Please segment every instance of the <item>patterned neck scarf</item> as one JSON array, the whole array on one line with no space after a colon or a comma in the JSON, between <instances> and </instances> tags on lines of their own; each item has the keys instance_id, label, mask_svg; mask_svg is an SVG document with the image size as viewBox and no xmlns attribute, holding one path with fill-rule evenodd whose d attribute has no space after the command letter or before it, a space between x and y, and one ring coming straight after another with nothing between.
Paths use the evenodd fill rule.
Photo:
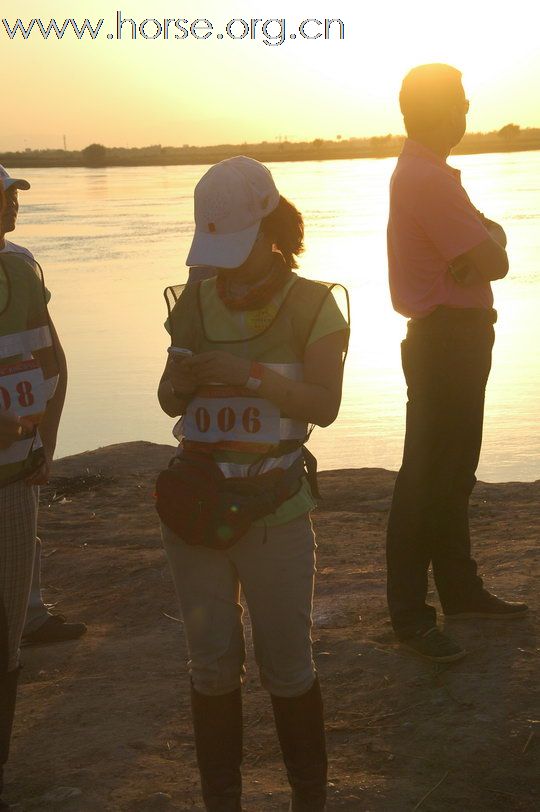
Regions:
<instances>
[{"instance_id":1,"label":"patterned neck scarf","mask_svg":"<svg viewBox=\"0 0 540 812\"><path fill-rule=\"evenodd\" d=\"M258 310L266 306L290 279L292 272L287 266L280 255L276 255L269 273L260 281L256 284L239 286L218 274L216 282L217 293L227 308L231 310L242 311Z\"/></svg>"}]
</instances>

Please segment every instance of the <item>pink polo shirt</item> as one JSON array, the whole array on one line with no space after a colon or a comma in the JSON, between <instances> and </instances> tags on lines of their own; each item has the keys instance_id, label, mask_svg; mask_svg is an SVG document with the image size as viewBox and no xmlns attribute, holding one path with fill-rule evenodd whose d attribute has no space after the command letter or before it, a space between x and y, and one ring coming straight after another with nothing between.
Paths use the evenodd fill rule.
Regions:
<instances>
[{"instance_id":1,"label":"pink polo shirt","mask_svg":"<svg viewBox=\"0 0 540 812\"><path fill-rule=\"evenodd\" d=\"M462 185L459 170L452 168L441 158L418 142L408 139L399 158L390 183L390 209L387 236L390 292L394 309L406 317L419 318L429 315L438 305L460 308L492 308L493 296L489 282L463 287L457 284L447 269L452 261L485 240L489 235Z\"/></svg>"}]
</instances>

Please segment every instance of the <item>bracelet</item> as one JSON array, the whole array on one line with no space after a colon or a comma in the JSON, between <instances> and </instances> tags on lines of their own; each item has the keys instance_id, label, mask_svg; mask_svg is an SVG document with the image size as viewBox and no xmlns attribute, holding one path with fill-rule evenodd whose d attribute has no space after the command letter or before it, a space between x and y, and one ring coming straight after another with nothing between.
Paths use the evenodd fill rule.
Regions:
<instances>
[{"instance_id":1,"label":"bracelet","mask_svg":"<svg viewBox=\"0 0 540 812\"><path fill-rule=\"evenodd\" d=\"M263 376L265 368L262 364L254 360L251 364L249 374L246 382L245 387L253 391L257 391L260 387L262 383Z\"/></svg>"}]
</instances>

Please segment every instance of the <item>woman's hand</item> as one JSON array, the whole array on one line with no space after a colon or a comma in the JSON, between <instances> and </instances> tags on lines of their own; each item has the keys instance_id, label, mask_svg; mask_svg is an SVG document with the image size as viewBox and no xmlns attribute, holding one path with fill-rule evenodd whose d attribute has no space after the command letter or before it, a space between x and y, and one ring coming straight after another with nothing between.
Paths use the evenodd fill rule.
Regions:
<instances>
[{"instance_id":1,"label":"woman's hand","mask_svg":"<svg viewBox=\"0 0 540 812\"><path fill-rule=\"evenodd\" d=\"M227 352L217 351L212 351L193 356L185 361L198 385L213 383L241 386L245 385L249 376L251 360L240 358Z\"/></svg>"},{"instance_id":2,"label":"woman's hand","mask_svg":"<svg viewBox=\"0 0 540 812\"><path fill-rule=\"evenodd\" d=\"M0 449L4 450L10 447L16 441L22 439L25 435L33 433L33 422L25 418L21 417L10 411L0 411Z\"/></svg>"},{"instance_id":3,"label":"woman's hand","mask_svg":"<svg viewBox=\"0 0 540 812\"><path fill-rule=\"evenodd\" d=\"M191 395L198 386L198 382L192 373L188 365L191 358L176 358L169 356L163 377L168 379L174 391L187 395Z\"/></svg>"}]
</instances>

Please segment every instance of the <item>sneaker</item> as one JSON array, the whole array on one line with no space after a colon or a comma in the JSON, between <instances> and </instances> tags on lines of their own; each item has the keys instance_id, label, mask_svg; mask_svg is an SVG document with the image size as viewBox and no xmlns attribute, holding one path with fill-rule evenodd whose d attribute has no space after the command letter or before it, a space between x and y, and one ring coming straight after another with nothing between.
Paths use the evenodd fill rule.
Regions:
<instances>
[{"instance_id":1,"label":"sneaker","mask_svg":"<svg viewBox=\"0 0 540 812\"><path fill-rule=\"evenodd\" d=\"M523 603L505 601L490 593L484 590L468 604L460 609L452 611L445 611L445 618L450 619L487 618L510 618L523 617L528 611L528 606Z\"/></svg>"},{"instance_id":2,"label":"sneaker","mask_svg":"<svg viewBox=\"0 0 540 812\"><path fill-rule=\"evenodd\" d=\"M26 647L36 645L51 644L76 639L82 636L87 630L86 624L82 623L67 623L65 617L59 613L53 615L49 615L47 619L38 629L23 636L21 646Z\"/></svg>"},{"instance_id":3,"label":"sneaker","mask_svg":"<svg viewBox=\"0 0 540 812\"><path fill-rule=\"evenodd\" d=\"M456 642L441 632L436 626L427 630L421 629L413 636L402 641L401 644L408 649L433 662L453 662L461 659L466 656L466 651L459 646Z\"/></svg>"}]
</instances>

